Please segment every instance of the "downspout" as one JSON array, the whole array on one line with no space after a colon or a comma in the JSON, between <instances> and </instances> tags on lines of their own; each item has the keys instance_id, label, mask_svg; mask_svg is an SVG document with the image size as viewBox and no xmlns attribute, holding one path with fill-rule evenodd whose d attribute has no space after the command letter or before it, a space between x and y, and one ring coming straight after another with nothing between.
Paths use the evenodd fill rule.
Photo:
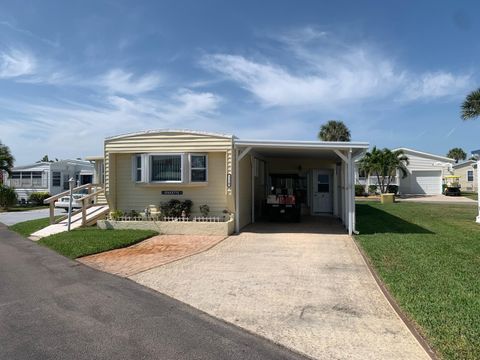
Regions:
<instances>
[{"instance_id":1,"label":"downspout","mask_svg":"<svg viewBox=\"0 0 480 360\"><path fill-rule=\"evenodd\" d=\"M238 161L239 155L239 150L236 149L235 152L235 231L238 235L239 231L240 210L239 201L239 159Z\"/></svg>"},{"instance_id":2,"label":"downspout","mask_svg":"<svg viewBox=\"0 0 480 360\"><path fill-rule=\"evenodd\" d=\"M356 229L356 218L355 197L355 190L353 186L352 185L351 193L351 197L352 203L351 201L352 213L352 231L353 233L358 235L359 233ZM366 154L367 150L366 149L362 151L362 152L351 159L352 166L352 179L354 176L354 165L358 159L362 158ZM352 151L352 149L351 148L349 154L351 158ZM368 174L367 176L367 180L369 178Z\"/></svg>"},{"instance_id":3,"label":"downspout","mask_svg":"<svg viewBox=\"0 0 480 360\"><path fill-rule=\"evenodd\" d=\"M347 183L348 209L348 231L349 235L352 235L353 231L353 215L352 210L353 212L352 205L352 151L350 148L347 155L348 162L347 160Z\"/></svg>"}]
</instances>

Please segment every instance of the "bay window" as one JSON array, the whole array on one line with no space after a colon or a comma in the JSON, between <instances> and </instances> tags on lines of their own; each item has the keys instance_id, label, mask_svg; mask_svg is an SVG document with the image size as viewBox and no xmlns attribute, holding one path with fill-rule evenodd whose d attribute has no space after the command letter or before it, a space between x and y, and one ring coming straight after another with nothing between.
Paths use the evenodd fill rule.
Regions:
<instances>
[{"instance_id":1,"label":"bay window","mask_svg":"<svg viewBox=\"0 0 480 360\"><path fill-rule=\"evenodd\" d=\"M208 158L207 154L186 153L182 154L170 154L166 153L162 154L148 153L146 154L137 154L132 157L132 181L139 183L177 183L181 184L196 183L206 183L208 178Z\"/></svg>"}]
</instances>

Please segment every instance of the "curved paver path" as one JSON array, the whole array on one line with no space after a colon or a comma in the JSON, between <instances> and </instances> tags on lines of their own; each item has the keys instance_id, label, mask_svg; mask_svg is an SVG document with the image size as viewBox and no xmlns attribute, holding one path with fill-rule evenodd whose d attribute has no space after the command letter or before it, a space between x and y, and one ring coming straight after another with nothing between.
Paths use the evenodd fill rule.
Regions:
<instances>
[{"instance_id":1,"label":"curved paver path","mask_svg":"<svg viewBox=\"0 0 480 360\"><path fill-rule=\"evenodd\" d=\"M231 236L210 250L194 256L132 276L133 280L180 300L204 311L308 355L320 359L429 359L429 357L392 308L381 292L363 260L351 237L338 231L318 231L306 232L300 227L293 232L268 233L272 226L257 225L237 236ZM332 228L339 230L334 224L330 224Z\"/></svg>"}]
</instances>

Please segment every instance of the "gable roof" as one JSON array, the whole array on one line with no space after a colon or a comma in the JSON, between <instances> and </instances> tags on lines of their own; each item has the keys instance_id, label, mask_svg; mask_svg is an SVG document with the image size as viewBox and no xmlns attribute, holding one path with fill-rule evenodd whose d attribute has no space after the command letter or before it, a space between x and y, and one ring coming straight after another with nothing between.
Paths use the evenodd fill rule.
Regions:
<instances>
[{"instance_id":1,"label":"gable roof","mask_svg":"<svg viewBox=\"0 0 480 360\"><path fill-rule=\"evenodd\" d=\"M472 166L476 164L477 162L474 160L468 160L458 163L454 164L453 167L454 169L459 168L466 166Z\"/></svg>"},{"instance_id":2,"label":"gable roof","mask_svg":"<svg viewBox=\"0 0 480 360\"><path fill-rule=\"evenodd\" d=\"M443 156L438 155L420 151L408 148L402 147L400 148L393 149L393 151L402 150L402 151L411 153L422 156L426 156L432 158L438 159L444 161L451 162L455 162L455 160L454 159Z\"/></svg>"}]
</instances>

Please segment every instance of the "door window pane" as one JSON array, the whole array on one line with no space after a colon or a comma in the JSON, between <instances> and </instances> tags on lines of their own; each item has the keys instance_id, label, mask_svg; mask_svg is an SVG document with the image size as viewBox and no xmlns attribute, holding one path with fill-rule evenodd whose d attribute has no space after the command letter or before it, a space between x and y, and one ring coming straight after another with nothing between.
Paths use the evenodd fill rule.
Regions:
<instances>
[{"instance_id":1,"label":"door window pane","mask_svg":"<svg viewBox=\"0 0 480 360\"><path fill-rule=\"evenodd\" d=\"M330 190L329 178L330 179L329 175L325 174L319 174L318 177L317 192L326 193L328 193Z\"/></svg>"},{"instance_id":2,"label":"door window pane","mask_svg":"<svg viewBox=\"0 0 480 360\"><path fill-rule=\"evenodd\" d=\"M151 181L182 181L182 159L181 155L157 155L151 157Z\"/></svg>"}]
</instances>

